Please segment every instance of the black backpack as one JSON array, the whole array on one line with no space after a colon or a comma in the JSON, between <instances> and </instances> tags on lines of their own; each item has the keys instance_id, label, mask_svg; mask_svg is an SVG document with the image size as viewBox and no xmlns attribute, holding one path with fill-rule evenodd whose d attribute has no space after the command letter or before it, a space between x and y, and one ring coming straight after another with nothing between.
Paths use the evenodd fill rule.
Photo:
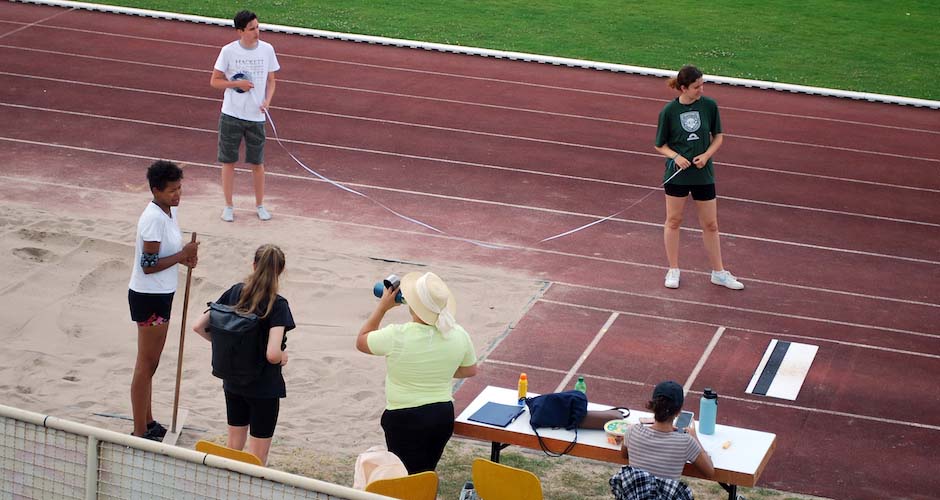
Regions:
<instances>
[{"instance_id":1,"label":"black backpack","mask_svg":"<svg viewBox=\"0 0 940 500\"><path fill-rule=\"evenodd\" d=\"M251 383L258 378L267 362L266 355L266 340L260 327L260 318L253 313L243 314L236 312L233 306L213 302L209 302L209 325L208 329L212 339L212 375L222 379L240 385Z\"/></svg>"},{"instance_id":2,"label":"black backpack","mask_svg":"<svg viewBox=\"0 0 940 500\"><path fill-rule=\"evenodd\" d=\"M585 394L577 390L572 390L559 393L544 394L533 398L525 398L530 414L530 424L544 453L549 456L558 457L571 452L577 443L578 435L578 428L587 414L587 399ZM550 450L537 429L541 427L562 428L574 431L574 438L563 451L557 452Z\"/></svg>"}]
</instances>

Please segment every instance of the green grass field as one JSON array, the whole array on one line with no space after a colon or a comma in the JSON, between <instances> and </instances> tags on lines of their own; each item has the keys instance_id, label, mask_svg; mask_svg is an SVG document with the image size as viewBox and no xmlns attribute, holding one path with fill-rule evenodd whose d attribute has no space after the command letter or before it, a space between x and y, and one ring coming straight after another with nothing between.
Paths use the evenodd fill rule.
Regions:
<instances>
[{"instance_id":1,"label":"green grass field","mask_svg":"<svg viewBox=\"0 0 940 500\"><path fill-rule=\"evenodd\" d=\"M270 0L261 2L210 0L98 0L102 3L178 12L230 19L241 7L255 10L262 22L328 30L542 54L669 69L691 62L709 74L939 100L940 94L940 8L935 0L796 0L788 1L744 0L691 3L601 0L477 0L473 1L409 0Z\"/></svg>"}]
</instances>

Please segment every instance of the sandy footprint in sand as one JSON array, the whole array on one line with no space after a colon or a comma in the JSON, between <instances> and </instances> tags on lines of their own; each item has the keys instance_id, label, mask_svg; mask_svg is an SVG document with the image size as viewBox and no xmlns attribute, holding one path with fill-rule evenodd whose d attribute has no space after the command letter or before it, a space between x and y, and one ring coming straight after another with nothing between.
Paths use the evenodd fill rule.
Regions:
<instances>
[{"instance_id":1,"label":"sandy footprint in sand","mask_svg":"<svg viewBox=\"0 0 940 500\"><path fill-rule=\"evenodd\" d=\"M50 248L57 248L61 251L73 248L84 238L67 232L51 231L36 228L36 227L24 228L16 231L15 236L22 241L30 242L43 247Z\"/></svg>"},{"instance_id":2,"label":"sandy footprint in sand","mask_svg":"<svg viewBox=\"0 0 940 500\"><path fill-rule=\"evenodd\" d=\"M4 288L19 281L37 269L61 261L61 256L77 247L83 239L73 235L43 231L34 229L22 228L8 235L0 241L0 268L5 270L0 280L0 288Z\"/></svg>"},{"instance_id":3,"label":"sandy footprint in sand","mask_svg":"<svg viewBox=\"0 0 940 500\"><path fill-rule=\"evenodd\" d=\"M116 289L126 288L126 284L129 274L128 270L130 266L127 261L118 259L109 259L99 263L93 269L83 276L79 282L76 291L78 296L90 295L93 296L102 292Z\"/></svg>"},{"instance_id":4,"label":"sandy footprint in sand","mask_svg":"<svg viewBox=\"0 0 940 500\"><path fill-rule=\"evenodd\" d=\"M92 219L62 217L58 218L43 220L31 226L30 229L52 233L65 233L83 237L90 237L114 241L123 241L128 239L128 235L133 235L137 224L130 221L108 220L106 224Z\"/></svg>"},{"instance_id":5,"label":"sandy footprint in sand","mask_svg":"<svg viewBox=\"0 0 940 500\"><path fill-rule=\"evenodd\" d=\"M27 261L42 263L48 261L57 257L57 254L45 249L32 247L23 247L21 248L15 248L11 251L13 255Z\"/></svg>"}]
</instances>

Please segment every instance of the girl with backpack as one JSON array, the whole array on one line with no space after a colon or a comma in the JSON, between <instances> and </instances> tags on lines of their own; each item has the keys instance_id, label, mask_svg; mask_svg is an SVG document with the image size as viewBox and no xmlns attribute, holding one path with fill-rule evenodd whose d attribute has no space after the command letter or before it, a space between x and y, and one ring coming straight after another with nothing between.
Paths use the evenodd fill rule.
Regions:
<instances>
[{"instance_id":1,"label":"girl with backpack","mask_svg":"<svg viewBox=\"0 0 940 500\"><path fill-rule=\"evenodd\" d=\"M235 284L220 296L216 303L231 306L240 314L255 314L258 318L258 332L264 353L256 358L260 368L258 376L252 380L235 380L223 377L223 389L225 394L228 428L227 447L239 450L244 449L247 441L248 451L266 463L279 411L279 399L286 397L286 388L281 369L288 361L286 346L286 333L296 327L287 300L278 294L279 278L285 267L285 256L280 248L271 244L264 244L256 250L253 263L253 272L241 283ZM210 327L210 312L206 311L194 324L193 330L208 341L213 341L213 333ZM252 440L247 440L249 432Z\"/></svg>"}]
</instances>

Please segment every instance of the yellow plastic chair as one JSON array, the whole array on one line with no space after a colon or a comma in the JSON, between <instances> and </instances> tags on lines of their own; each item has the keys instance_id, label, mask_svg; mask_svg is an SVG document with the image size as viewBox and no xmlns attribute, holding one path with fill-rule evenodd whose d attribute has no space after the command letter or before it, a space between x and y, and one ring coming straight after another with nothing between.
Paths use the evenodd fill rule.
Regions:
<instances>
[{"instance_id":1,"label":"yellow plastic chair","mask_svg":"<svg viewBox=\"0 0 940 500\"><path fill-rule=\"evenodd\" d=\"M256 456L248 452L234 449L204 440L199 440L195 446L195 450L199 452L206 453L247 463L255 465L263 466L261 460Z\"/></svg>"},{"instance_id":2,"label":"yellow plastic chair","mask_svg":"<svg viewBox=\"0 0 940 500\"><path fill-rule=\"evenodd\" d=\"M398 478L386 479L382 479L371 482L366 485L365 491L383 495L402 500L436 500L438 485L438 477L436 473L432 471L427 471Z\"/></svg>"},{"instance_id":3,"label":"yellow plastic chair","mask_svg":"<svg viewBox=\"0 0 940 500\"><path fill-rule=\"evenodd\" d=\"M479 497L485 500L543 500L543 495L540 480L531 472L497 463L481 458L476 458L472 465L472 478L475 489Z\"/></svg>"}]
</instances>

